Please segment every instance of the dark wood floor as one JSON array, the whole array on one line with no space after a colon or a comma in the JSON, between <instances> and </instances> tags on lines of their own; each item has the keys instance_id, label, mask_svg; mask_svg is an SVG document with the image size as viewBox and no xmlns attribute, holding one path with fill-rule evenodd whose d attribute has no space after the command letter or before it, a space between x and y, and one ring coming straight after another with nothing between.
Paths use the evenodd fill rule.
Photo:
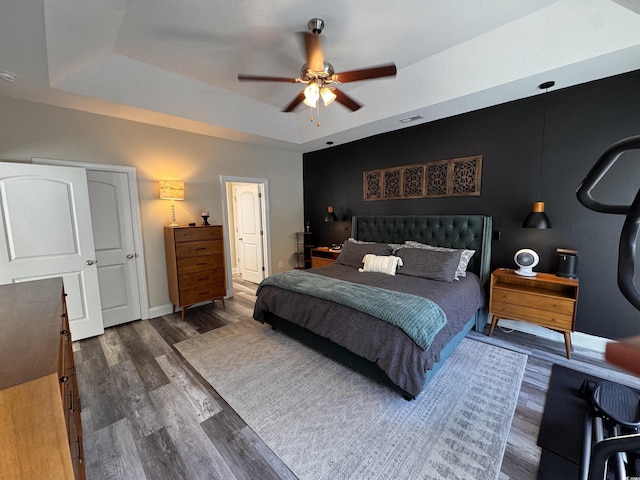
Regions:
<instances>
[{"instance_id":1,"label":"dark wood floor","mask_svg":"<svg viewBox=\"0 0 640 480\"><path fill-rule=\"evenodd\" d=\"M74 346L81 400L87 476L89 480L120 479L294 479L294 475L288 469L226 403L190 366L172 345L176 343L238 320L251 318L257 285L234 279L234 298L226 300L226 310L218 303L188 310L185 323L175 314L108 328L104 335L76 342ZM492 338L473 332L469 334L474 338L525 353L529 356L499 480L532 480L536 478L540 453L536 443L552 363L559 363L584 372L634 385L640 385L634 377L606 368L601 354L575 347L571 362L564 357L564 344L516 332L508 333L497 329Z\"/></svg>"}]
</instances>

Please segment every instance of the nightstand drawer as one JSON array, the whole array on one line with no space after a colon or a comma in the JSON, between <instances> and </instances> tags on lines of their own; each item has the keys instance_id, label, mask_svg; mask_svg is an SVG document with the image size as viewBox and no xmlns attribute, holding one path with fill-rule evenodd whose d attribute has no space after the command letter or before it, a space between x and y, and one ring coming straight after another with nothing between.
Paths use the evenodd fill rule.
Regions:
<instances>
[{"instance_id":1,"label":"nightstand drawer","mask_svg":"<svg viewBox=\"0 0 640 480\"><path fill-rule=\"evenodd\" d=\"M335 261L334 259L326 258L312 257L311 260L311 267L314 268L323 266L334 263Z\"/></svg>"},{"instance_id":2,"label":"nightstand drawer","mask_svg":"<svg viewBox=\"0 0 640 480\"><path fill-rule=\"evenodd\" d=\"M545 327L564 331L573 329L573 310L567 314L555 311L544 310L527 306L519 305L497 301L493 301L491 305L490 313L500 318L508 318L529 321Z\"/></svg>"},{"instance_id":3,"label":"nightstand drawer","mask_svg":"<svg viewBox=\"0 0 640 480\"><path fill-rule=\"evenodd\" d=\"M573 315L575 305L575 301L571 299L564 299L560 297L552 297L514 290L509 290L496 287L491 291L491 303L498 302L535 308L569 315Z\"/></svg>"}]
</instances>

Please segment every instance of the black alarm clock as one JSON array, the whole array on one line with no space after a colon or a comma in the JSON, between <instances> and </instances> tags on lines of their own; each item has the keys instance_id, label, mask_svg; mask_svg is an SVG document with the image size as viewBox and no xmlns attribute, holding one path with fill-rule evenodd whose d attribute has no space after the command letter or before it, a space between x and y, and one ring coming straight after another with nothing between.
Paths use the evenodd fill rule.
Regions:
<instances>
[{"instance_id":1,"label":"black alarm clock","mask_svg":"<svg viewBox=\"0 0 640 480\"><path fill-rule=\"evenodd\" d=\"M521 249L516 252L514 256L514 260L519 269L514 271L517 275L528 276L532 277L538 274L532 270L539 262L539 256L534 250L530 249Z\"/></svg>"}]
</instances>

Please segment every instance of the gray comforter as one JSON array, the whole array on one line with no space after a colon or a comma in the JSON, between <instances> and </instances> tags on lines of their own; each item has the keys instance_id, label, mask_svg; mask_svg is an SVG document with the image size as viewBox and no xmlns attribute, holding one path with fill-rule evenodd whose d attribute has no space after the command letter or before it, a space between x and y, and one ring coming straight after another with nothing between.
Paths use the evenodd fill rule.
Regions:
<instances>
[{"instance_id":1,"label":"gray comforter","mask_svg":"<svg viewBox=\"0 0 640 480\"><path fill-rule=\"evenodd\" d=\"M400 328L416 342L422 349L427 349L430 345L438 331L446 324L446 316L440 307L433 301L424 297L364 284L351 282L313 273L311 271L291 270L267 277L258 287L257 296L263 287L269 285L295 292L320 298L343 305L381 319Z\"/></svg>"},{"instance_id":2,"label":"gray comforter","mask_svg":"<svg viewBox=\"0 0 640 480\"><path fill-rule=\"evenodd\" d=\"M358 283L421 296L431 299L441 307L447 318L447 323L436 335L429 349L423 350L399 328L369 315L329 301L303 294L287 291L274 286L264 286L257 297L253 317L264 323L264 313L269 312L322 336L375 363L386 373L390 380L410 394L417 395L423 388L427 372L440 358L439 353L451 339L473 316L479 308L486 304L478 278L471 273L457 281L449 283L402 275L394 276L371 272L359 273L356 268L333 263L324 267L313 269L315 273Z\"/></svg>"}]
</instances>

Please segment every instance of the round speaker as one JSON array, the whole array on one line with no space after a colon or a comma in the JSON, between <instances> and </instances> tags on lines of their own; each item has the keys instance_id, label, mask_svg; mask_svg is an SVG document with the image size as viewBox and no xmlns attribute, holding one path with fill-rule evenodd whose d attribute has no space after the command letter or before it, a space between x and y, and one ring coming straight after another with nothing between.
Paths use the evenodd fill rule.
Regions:
<instances>
[{"instance_id":1,"label":"round speaker","mask_svg":"<svg viewBox=\"0 0 640 480\"><path fill-rule=\"evenodd\" d=\"M539 262L539 256L534 250L530 249L521 249L516 252L514 256L514 260L519 269L515 271L516 274L524 276L535 276L538 274L532 270Z\"/></svg>"}]
</instances>

